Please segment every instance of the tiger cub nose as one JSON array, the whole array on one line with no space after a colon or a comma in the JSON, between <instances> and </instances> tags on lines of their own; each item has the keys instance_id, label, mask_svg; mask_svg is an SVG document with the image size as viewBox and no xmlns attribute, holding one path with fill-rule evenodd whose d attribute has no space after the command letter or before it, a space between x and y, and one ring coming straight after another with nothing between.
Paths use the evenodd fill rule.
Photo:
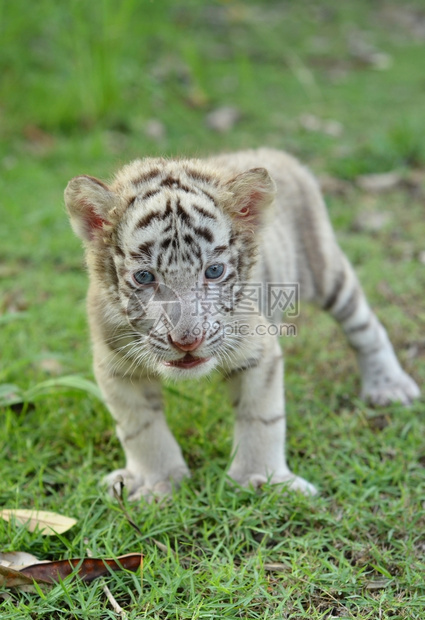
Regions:
<instances>
[{"instance_id":1,"label":"tiger cub nose","mask_svg":"<svg viewBox=\"0 0 425 620\"><path fill-rule=\"evenodd\" d=\"M201 345L204 340L204 335L202 335L195 339L196 340L181 342L176 341L168 334L168 339L170 344L175 348L183 352L190 352L195 350Z\"/></svg>"}]
</instances>

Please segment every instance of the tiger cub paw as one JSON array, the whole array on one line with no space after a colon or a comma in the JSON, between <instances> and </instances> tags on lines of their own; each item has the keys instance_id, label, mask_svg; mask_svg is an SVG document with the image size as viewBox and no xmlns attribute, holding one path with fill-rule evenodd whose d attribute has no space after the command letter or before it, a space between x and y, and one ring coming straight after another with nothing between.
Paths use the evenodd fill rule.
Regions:
<instances>
[{"instance_id":1,"label":"tiger cub paw","mask_svg":"<svg viewBox=\"0 0 425 620\"><path fill-rule=\"evenodd\" d=\"M149 477L138 476L128 469L123 468L116 470L105 476L102 482L107 487L108 491L111 496L120 495L121 491L122 485L127 489L129 501L137 501L143 498L150 503L155 498L161 498L172 495L173 489L178 488L181 481L186 477L190 477L190 473L187 469L175 470L172 477L169 477L163 480L149 480Z\"/></svg>"},{"instance_id":2,"label":"tiger cub paw","mask_svg":"<svg viewBox=\"0 0 425 620\"><path fill-rule=\"evenodd\" d=\"M413 379L402 370L397 375L392 377L385 374L378 377L372 377L365 380L362 390L361 398L373 405L380 406L390 405L392 403L399 403L406 406L411 404L420 397L420 391L417 385Z\"/></svg>"},{"instance_id":3,"label":"tiger cub paw","mask_svg":"<svg viewBox=\"0 0 425 620\"><path fill-rule=\"evenodd\" d=\"M282 491L293 491L300 492L308 496L316 495L318 491L315 486L299 476L297 476L291 472L279 475L274 473L272 476L267 476L263 474L257 474L253 473L242 476L233 476L230 471L229 476L243 487L252 487L255 489L262 487L266 483L282 486Z\"/></svg>"}]
</instances>

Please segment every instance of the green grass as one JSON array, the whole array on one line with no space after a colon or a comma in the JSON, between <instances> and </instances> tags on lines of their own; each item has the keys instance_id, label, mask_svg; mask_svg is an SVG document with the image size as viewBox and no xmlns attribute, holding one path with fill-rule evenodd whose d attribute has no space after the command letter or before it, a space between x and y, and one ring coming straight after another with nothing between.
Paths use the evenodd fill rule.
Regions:
<instances>
[{"instance_id":1,"label":"green grass","mask_svg":"<svg viewBox=\"0 0 425 620\"><path fill-rule=\"evenodd\" d=\"M344 193L328 195L329 209L342 246L354 264L377 312L387 327L404 366L422 386L425 378L425 265L425 223L423 211L425 169L423 64L424 42L415 26L424 22L423 3L357 2L185 2L135 0L61 3L42 0L30 7L22 0L0 3L0 204L1 352L0 381L26 390L51 377L47 369L92 379L84 300L87 285L79 242L72 234L64 210L62 192L69 178L82 172L106 178L120 165L138 155L203 153L264 145L287 149L301 157L315 172L345 179ZM79 520L64 536L45 538L0 521L0 551L28 551L43 559L117 555L141 551L145 554L142 589L139 575L115 572L106 582L129 618L182 619L232 618L303 619L421 619L424 607L425 491L424 407L371 409L358 400L359 383L354 361L335 325L325 316L303 306L297 337L285 340L289 462L293 469L320 487L319 497L282 496L273 488L235 492L225 478L231 445L232 412L220 380L166 388L167 415L194 475L169 502L127 506L143 535L135 533L117 504L97 486L103 474L124 462L108 412L94 396L78 390L53 389L28 406L0 409L0 505L58 511ZM19 593L0 604L1 620L20 618L86 619L116 617L99 582L66 581L43 594ZM406 183L386 194L370 194L356 187L357 175L395 170L406 177ZM226 134L213 133L205 124L206 113L224 104L239 107L242 119ZM307 130L300 119L307 114L341 123L340 136ZM391 58L390 66L382 70L356 52L360 38ZM361 213L388 212L389 221L377 231L360 230L356 224ZM161 120L166 132L159 140L145 135L147 120ZM151 542L153 537L170 548L167 554Z\"/></svg>"}]
</instances>

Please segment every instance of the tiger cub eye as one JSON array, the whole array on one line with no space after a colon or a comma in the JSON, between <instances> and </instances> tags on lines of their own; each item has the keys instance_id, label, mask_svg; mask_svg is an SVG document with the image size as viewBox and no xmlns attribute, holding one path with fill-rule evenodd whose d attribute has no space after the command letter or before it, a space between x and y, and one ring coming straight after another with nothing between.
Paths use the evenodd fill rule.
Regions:
<instances>
[{"instance_id":1,"label":"tiger cub eye","mask_svg":"<svg viewBox=\"0 0 425 620\"><path fill-rule=\"evenodd\" d=\"M224 270L224 265L220 263L216 264L214 264L208 267L205 271L205 277L210 280L217 279L223 274Z\"/></svg>"},{"instance_id":2,"label":"tiger cub eye","mask_svg":"<svg viewBox=\"0 0 425 620\"><path fill-rule=\"evenodd\" d=\"M135 279L138 284L145 285L153 283L155 280L155 276L150 272L149 271L141 270L142 271L138 271L133 274L133 278Z\"/></svg>"}]
</instances>

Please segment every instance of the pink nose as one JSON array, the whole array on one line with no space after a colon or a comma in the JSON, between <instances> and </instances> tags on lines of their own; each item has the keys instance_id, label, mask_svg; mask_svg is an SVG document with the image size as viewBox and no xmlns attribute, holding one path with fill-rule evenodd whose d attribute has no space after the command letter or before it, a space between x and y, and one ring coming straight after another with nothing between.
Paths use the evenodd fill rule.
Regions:
<instances>
[{"instance_id":1,"label":"pink nose","mask_svg":"<svg viewBox=\"0 0 425 620\"><path fill-rule=\"evenodd\" d=\"M204 336L203 335L190 342L180 342L174 341L169 334L168 338L171 345L175 348L181 351L186 352L190 352L195 350L201 345L204 340Z\"/></svg>"}]
</instances>

